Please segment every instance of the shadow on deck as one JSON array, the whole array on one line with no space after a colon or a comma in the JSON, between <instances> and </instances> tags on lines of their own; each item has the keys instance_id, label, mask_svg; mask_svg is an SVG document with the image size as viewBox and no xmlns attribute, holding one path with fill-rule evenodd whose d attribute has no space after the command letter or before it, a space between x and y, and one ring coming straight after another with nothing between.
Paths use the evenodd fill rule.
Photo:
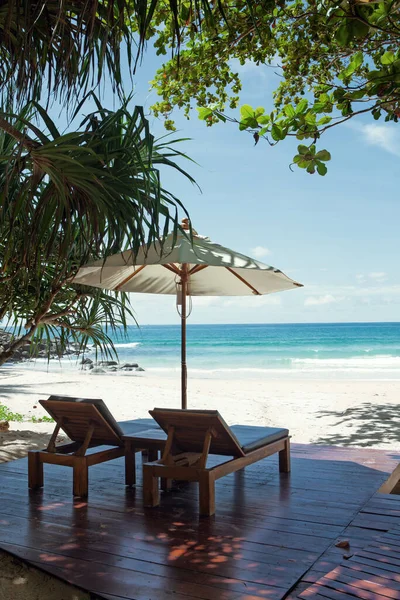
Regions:
<instances>
[{"instance_id":1,"label":"shadow on deck","mask_svg":"<svg viewBox=\"0 0 400 600\"><path fill-rule=\"evenodd\" d=\"M90 495L87 502L71 499L72 477L69 469L46 465L44 491L27 493L27 459L0 465L0 547L73 584L107 599L164 600L190 600L254 600L258 598L277 600L285 597L310 572L320 576L323 569L332 562L340 562L343 552L332 545L339 536L354 536L355 544L369 538L374 530L384 531L399 522L399 517L388 514L380 515L380 502L374 502L372 511L362 512L374 494L400 461L400 453L379 450L329 447L292 444L292 474L279 474L276 455L218 481L216 487L216 515L211 518L198 518L198 491L194 483L182 485L163 495L160 508L143 509L139 460L137 488L124 488L124 467L122 459L92 467L90 471Z\"/></svg>"}]
</instances>

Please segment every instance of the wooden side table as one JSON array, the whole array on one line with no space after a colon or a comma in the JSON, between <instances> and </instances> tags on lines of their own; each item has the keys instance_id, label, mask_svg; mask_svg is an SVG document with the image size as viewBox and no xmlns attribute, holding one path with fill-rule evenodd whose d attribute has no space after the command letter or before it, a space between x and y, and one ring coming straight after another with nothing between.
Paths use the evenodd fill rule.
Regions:
<instances>
[{"instance_id":1,"label":"wooden side table","mask_svg":"<svg viewBox=\"0 0 400 600\"><path fill-rule=\"evenodd\" d=\"M134 434L123 436L125 448L125 484L130 487L136 483L136 468L135 453L144 450L148 450L148 461L151 462L157 460L159 451L163 451L167 440L167 435L161 428L145 430Z\"/></svg>"}]
</instances>

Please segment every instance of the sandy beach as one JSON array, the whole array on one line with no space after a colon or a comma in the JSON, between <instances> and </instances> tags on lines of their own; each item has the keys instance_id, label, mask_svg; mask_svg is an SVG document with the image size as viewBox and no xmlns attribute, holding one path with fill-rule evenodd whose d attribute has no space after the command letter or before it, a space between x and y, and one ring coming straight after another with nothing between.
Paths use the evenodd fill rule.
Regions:
<instances>
[{"instance_id":1,"label":"sandy beach","mask_svg":"<svg viewBox=\"0 0 400 600\"><path fill-rule=\"evenodd\" d=\"M283 426L289 428L293 442L361 446L381 448L398 447L400 381L336 380L304 380L258 379L234 380L189 378L188 388L189 408L218 409L229 424L254 424L268 426ZM146 373L139 376L117 374L95 374L71 370L60 372L48 372L17 367L3 369L0 373L0 402L11 410L24 415L24 422L10 422L10 431L0 433L0 460L4 461L23 456L29 448L44 446L53 427L52 423L32 423L32 416L36 420L46 414L37 401L52 394L57 394L104 399L117 420L124 420L147 417L148 410L156 406L167 407L180 407L180 378L162 378Z\"/></svg>"}]
</instances>

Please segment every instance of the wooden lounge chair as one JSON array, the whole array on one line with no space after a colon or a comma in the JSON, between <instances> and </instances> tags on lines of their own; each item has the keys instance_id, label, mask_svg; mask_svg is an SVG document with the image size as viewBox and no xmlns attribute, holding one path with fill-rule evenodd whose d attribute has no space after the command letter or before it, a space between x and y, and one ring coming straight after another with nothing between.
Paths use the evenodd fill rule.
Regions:
<instances>
[{"instance_id":1,"label":"wooden lounge chair","mask_svg":"<svg viewBox=\"0 0 400 600\"><path fill-rule=\"evenodd\" d=\"M200 515L212 515L215 511L215 481L224 476L273 454L279 451L279 470L286 473L290 471L290 441L288 429L283 429L247 426L228 426L217 411L209 410L181 410L156 408L149 413L169 436L161 459L144 465L143 472L144 504L149 508L160 504L158 479L162 478L164 482L171 479L199 482ZM209 454L234 457L216 466L207 468L207 461Z\"/></svg>"},{"instance_id":2,"label":"wooden lounge chair","mask_svg":"<svg viewBox=\"0 0 400 600\"><path fill-rule=\"evenodd\" d=\"M157 427L154 422L149 419L144 419L118 424L102 399L87 399L52 395L46 400L39 400L41 404L56 422L56 426L46 449L39 451L29 451L28 456L28 484L31 489L43 487L43 464L48 463L73 467L73 494L77 496L86 497L88 493L88 468L93 465L114 459L125 455L123 435L151 427ZM56 439L62 429L72 442L56 446ZM103 446L99 450L87 453L91 449ZM105 450L104 446L112 446Z\"/></svg>"}]
</instances>

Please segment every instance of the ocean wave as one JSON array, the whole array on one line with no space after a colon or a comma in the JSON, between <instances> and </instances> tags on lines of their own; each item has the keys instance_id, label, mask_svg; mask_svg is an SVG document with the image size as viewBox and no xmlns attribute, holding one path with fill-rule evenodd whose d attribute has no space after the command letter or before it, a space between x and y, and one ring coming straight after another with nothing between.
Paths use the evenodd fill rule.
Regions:
<instances>
[{"instance_id":1,"label":"ocean wave","mask_svg":"<svg viewBox=\"0 0 400 600\"><path fill-rule=\"evenodd\" d=\"M246 367L234 368L230 367L210 368L195 368L188 367L188 371L192 374L206 374L229 373L235 373L240 372L247 373L267 373L272 370L268 368L256 368ZM172 373L181 373L181 367L151 367L145 370L149 372Z\"/></svg>"},{"instance_id":2,"label":"ocean wave","mask_svg":"<svg viewBox=\"0 0 400 600\"><path fill-rule=\"evenodd\" d=\"M345 368L350 369L365 368L369 369L374 368L382 369L387 368L400 368L400 356L380 355L376 355L372 356L367 356L357 357L313 359L314 358L296 358L290 359L294 367L316 367L320 369L324 367L327 368Z\"/></svg>"},{"instance_id":3,"label":"ocean wave","mask_svg":"<svg viewBox=\"0 0 400 600\"><path fill-rule=\"evenodd\" d=\"M192 376L200 375L211 376L227 374L260 375L266 375L274 373L324 373L345 372L379 374L391 371L400 375L400 356L377 355L373 356L368 355L359 357L325 358L289 358L279 361L272 361L267 365L247 366L221 365L215 366L205 365L201 367L192 362L193 368L189 365L188 369ZM180 372L180 367L175 364L169 367L156 365L146 368L147 371L162 374L172 374Z\"/></svg>"},{"instance_id":4,"label":"ocean wave","mask_svg":"<svg viewBox=\"0 0 400 600\"><path fill-rule=\"evenodd\" d=\"M141 343L139 342L128 342L126 343L114 343L114 347L117 348L126 348L126 349L139 347Z\"/></svg>"}]
</instances>

